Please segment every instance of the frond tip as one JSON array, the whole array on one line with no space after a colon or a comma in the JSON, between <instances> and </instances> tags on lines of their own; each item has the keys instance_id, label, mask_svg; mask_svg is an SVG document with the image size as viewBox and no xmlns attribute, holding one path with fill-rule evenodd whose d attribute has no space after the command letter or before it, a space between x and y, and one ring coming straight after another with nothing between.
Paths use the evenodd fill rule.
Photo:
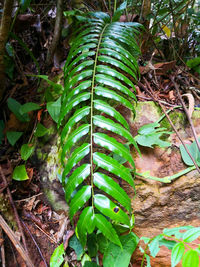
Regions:
<instances>
[{"instance_id":1,"label":"frond tip","mask_svg":"<svg viewBox=\"0 0 200 267\"><path fill-rule=\"evenodd\" d=\"M110 221L131 227L131 202L127 194L119 185L120 178L133 187L135 186L129 169L113 158L114 154L120 156L134 168L134 162L128 148L122 143L118 139L138 147L129 131L129 124L116 107L120 104L134 112L134 104L136 100L134 82L137 78L138 73L137 58L139 51L135 36L138 32L138 24L131 23L113 22L107 14L100 12L90 14L94 17L87 20L85 26L88 27L84 30L83 26L77 31L67 59L64 71L65 79L65 84L59 121L59 125L63 124L63 129L61 134L62 152L61 158L64 168L62 179L67 202L69 203L71 221L76 213L82 210L77 225L77 233L82 245L85 246L87 238L87 233L91 233L97 228L109 239L116 244L122 246L117 234ZM115 138L110 136L120 136Z\"/></svg>"}]
</instances>

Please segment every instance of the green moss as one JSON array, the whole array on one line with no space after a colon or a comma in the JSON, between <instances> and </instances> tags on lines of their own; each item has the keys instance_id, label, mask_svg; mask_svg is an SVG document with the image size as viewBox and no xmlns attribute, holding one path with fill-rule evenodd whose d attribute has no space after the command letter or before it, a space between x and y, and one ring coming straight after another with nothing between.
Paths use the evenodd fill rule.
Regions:
<instances>
[{"instance_id":1,"label":"green moss","mask_svg":"<svg viewBox=\"0 0 200 267\"><path fill-rule=\"evenodd\" d=\"M169 113L169 116L171 120L175 126L177 130L182 128L185 127L186 123L186 118L185 114L180 111L173 111ZM173 130L167 118L165 117L161 122L161 127L163 127L170 131L172 131Z\"/></svg>"},{"instance_id":2,"label":"green moss","mask_svg":"<svg viewBox=\"0 0 200 267\"><path fill-rule=\"evenodd\" d=\"M44 191L47 198L47 199L53 208L53 209L57 211L61 210L66 212L68 211L68 207L66 203L66 202L63 201L59 199L59 197L56 193L56 192L49 188L45 188Z\"/></svg>"},{"instance_id":3,"label":"green moss","mask_svg":"<svg viewBox=\"0 0 200 267\"><path fill-rule=\"evenodd\" d=\"M11 206L10 202L7 196L2 193L0 195L0 212L4 217L11 228L12 228L16 231L18 229L15 216L14 215L13 210Z\"/></svg>"}]
</instances>

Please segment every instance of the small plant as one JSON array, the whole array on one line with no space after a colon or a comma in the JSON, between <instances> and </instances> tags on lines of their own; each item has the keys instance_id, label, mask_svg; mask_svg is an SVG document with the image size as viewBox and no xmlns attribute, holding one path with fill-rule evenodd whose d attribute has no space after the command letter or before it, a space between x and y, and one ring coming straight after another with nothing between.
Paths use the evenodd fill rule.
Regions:
<instances>
[{"instance_id":1,"label":"small plant","mask_svg":"<svg viewBox=\"0 0 200 267\"><path fill-rule=\"evenodd\" d=\"M155 258L159 251L161 246L164 246L171 250L171 266L174 267L182 260L182 267L188 267L190 266L195 267L199 267L200 245L193 242L200 236L200 227L186 226L181 227L171 228L167 228L163 230L163 233L159 235L152 238L143 237L139 240L143 240L147 247L144 249L140 247L141 252L144 253L142 262L141 267L144 266L144 261L146 257L147 265L145 266L149 267L151 266L150 262L150 258L147 252L149 248L150 255Z\"/></svg>"}]
</instances>

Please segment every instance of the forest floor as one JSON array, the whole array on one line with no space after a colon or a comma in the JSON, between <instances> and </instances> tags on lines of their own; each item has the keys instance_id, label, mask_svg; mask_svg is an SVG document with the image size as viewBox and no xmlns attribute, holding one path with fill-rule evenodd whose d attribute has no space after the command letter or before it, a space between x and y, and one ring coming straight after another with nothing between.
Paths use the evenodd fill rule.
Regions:
<instances>
[{"instance_id":1,"label":"forest floor","mask_svg":"<svg viewBox=\"0 0 200 267\"><path fill-rule=\"evenodd\" d=\"M64 213L58 213L54 211L45 196L37 163L32 159L27 161L26 168L29 178L29 180L20 183L12 180L13 168L22 162L19 151L22 144L29 139L36 123L42 120L45 125L53 124L51 117L44 111L30 114L31 120L28 124L20 122L13 113L8 110L6 102L10 96L21 103L33 102L40 103L41 106L46 104L41 101L43 92L38 84L38 79L26 75L29 73L36 73L36 67L27 54L23 55L24 52L17 42L13 41L15 48L15 68L17 75L13 76L12 82L8 81L6 94L2 103L4 111L2 114L5 122L4 135L8 130L17 131L25 131L26 137L20 139L16 146L11 146L5 136L0 147L0 212L9 223L9 226L13 229L15 237L24 235L22 242L28 253L34 265L41 267L49 265L50 258L54 250L58 245L64 234L64 244L67 254L67 259L71 266L79 266L74 250L69 246L68 241L74 234L73 228ZM139 66L141 77L136 87L137 97L138 101L153 101L161 105L166 109L172 109L180 105L179 95L187 94L186 99L190 113L196 107L200 107L200 81L197 73L191 73L185 65L180 63L180 59L167 61L156 58L157 54L152 58L152 53L148 53L140 58L140 68ZM62 49L55 54L54 63L50 68L46 67L44 59L46 55L46 51L45 44L47 40L45 36L47 29L46 27L45 31L36 36L36 38L31 38L31 31L26 28L21 36L25 42L34 47L33 53L38 60L41 73L47 75L52 79L60 75L62 81L62 67L67 53L68 45L63 40ZM0 230L1 260L1 265L5 262L7 267L21 266L26 266L22 260L23 252L18 253L12 244L12 233L10 238ZM20 29L22 32L22 26L16 24Z\"/></svg>"}]
</instances>

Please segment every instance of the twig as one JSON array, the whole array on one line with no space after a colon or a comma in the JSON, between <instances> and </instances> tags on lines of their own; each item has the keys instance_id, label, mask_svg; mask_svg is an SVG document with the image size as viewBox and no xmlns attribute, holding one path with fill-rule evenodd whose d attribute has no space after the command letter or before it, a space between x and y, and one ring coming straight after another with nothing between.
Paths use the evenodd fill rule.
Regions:
<instances>
[{"instance_id":1,"label":"twig","mask_svg":"<svg viewBox=\"0 0 200 267\"><path fill-rule=\"evenodd\" d=\"M200 153L200 145L197 134L196 133L191 117L190 117L186 106L183 100L179 90L178 85L177 85L172 77L170 77L171 80L175 88L177 93L182 105L188 120L192 130L197 146L199 150Z\"/></svg>"},{"instance_id":2,"label":"twig","mask_svg":"<svg viewBox=\"0 0 200 267\"><path fill-rule=\"evenodd\" d=\"M4 242L2 229L0 227L0 233L1 245L0 243L1 251L1 255L2 267L6 267L5 254Z\"/></svg>"},{"instance_id":3,"label":"twig","mask_svg":"<svg viewBox=\"0 0 200 267\"><path fill-rule=\"evenodd\" d=\"M18 200L13 201L15 202L21 202L26 201L39 196L43 194L44 193L40 193L35 195L34 195L30 197Z\"/></svg>"},{"instance_id":4,"label":"twig","mask_svg":"<svg viewBox=\"0 0 200 267\"><path fill-rule=\"evenodd\" d=\"M25 249L27 253L28 251L25 238L21 224L18 213L13 200L12 197L9 187L7 186L7 192L9 199L10 202L14 212L18 227L22 237L22 241ZM7 184L7 181L1 167L0 165L0 172L3 180L5 184L6 186Z\"/></svg>"},{"instance_id":5,"label":"twig","mask_svg":"<svg viewBox=\"0 0 200 267\"><path fill-rule=\"evenodd\" d=\"M44 262L45 266L48 267L48 265L43 255L41 250L40 249L40 248L37 243L33 236L32 235L29 229L23 220L21 218L21 221L25 228L29 234L35 245L38 250L39 253Z\"/></svg>"},{"instance_id":6,"label":"twig","mask_svg":"<svg viewBox=\"0 0 200 267\"><path fill-rule=\"evenodd\" d=\"M52 238L41 228L35 223L33 224L43 233L49 238L49 240L56 244L58 243Z\"/></svg>"},{"instance_id":7,"label":"twig","mask_svg":"<svg viewBox=\"0 0 200 267\"><path fill-rule=\"evenodd\" d=\"M29 256L26 251L25 251L23 247L16 237L14 233L10 228L6 222L0 214L0 225L9 238L12 242L16 249L22 257L25 262L26 263L28 267L34 267L34 265L31 260Z\"/></svg>"},{"instance_id":8,"label":"twig","mask_svg":"<svg viewBox=\"0 0 200 267\"><path fill-rule=\"evenodd\" d=\"M160 104L161 103L167 106L174 108L178 108L182 109L182 106L176 105L171 104L164 101L160 100ZM136 97L142 99L152 101L153 99L148 97L137 95L136 96Z\"/></svg>"},{"instance_id":9,"label":"twig","mask_svg":"<svg viewBox=\"0 0 200 267\"><path fill-rule=\"evenodd\" d=\"M200 170L194 159L188 149L180 136L180 135L176 129L174 125L162 104L161 105L160 101L155 98L153 94L151 94L151 93L144 85L144 90L152 97L155 102L159 104L161 108L168 120L171 126L175 132L179 140L180 140L186 151L190 157L196 168L199 173L200 173ZM144 79L146 83L148 88L150 87L150 86L146 79L144 77Z\"/></svg>"}]
</instances>

